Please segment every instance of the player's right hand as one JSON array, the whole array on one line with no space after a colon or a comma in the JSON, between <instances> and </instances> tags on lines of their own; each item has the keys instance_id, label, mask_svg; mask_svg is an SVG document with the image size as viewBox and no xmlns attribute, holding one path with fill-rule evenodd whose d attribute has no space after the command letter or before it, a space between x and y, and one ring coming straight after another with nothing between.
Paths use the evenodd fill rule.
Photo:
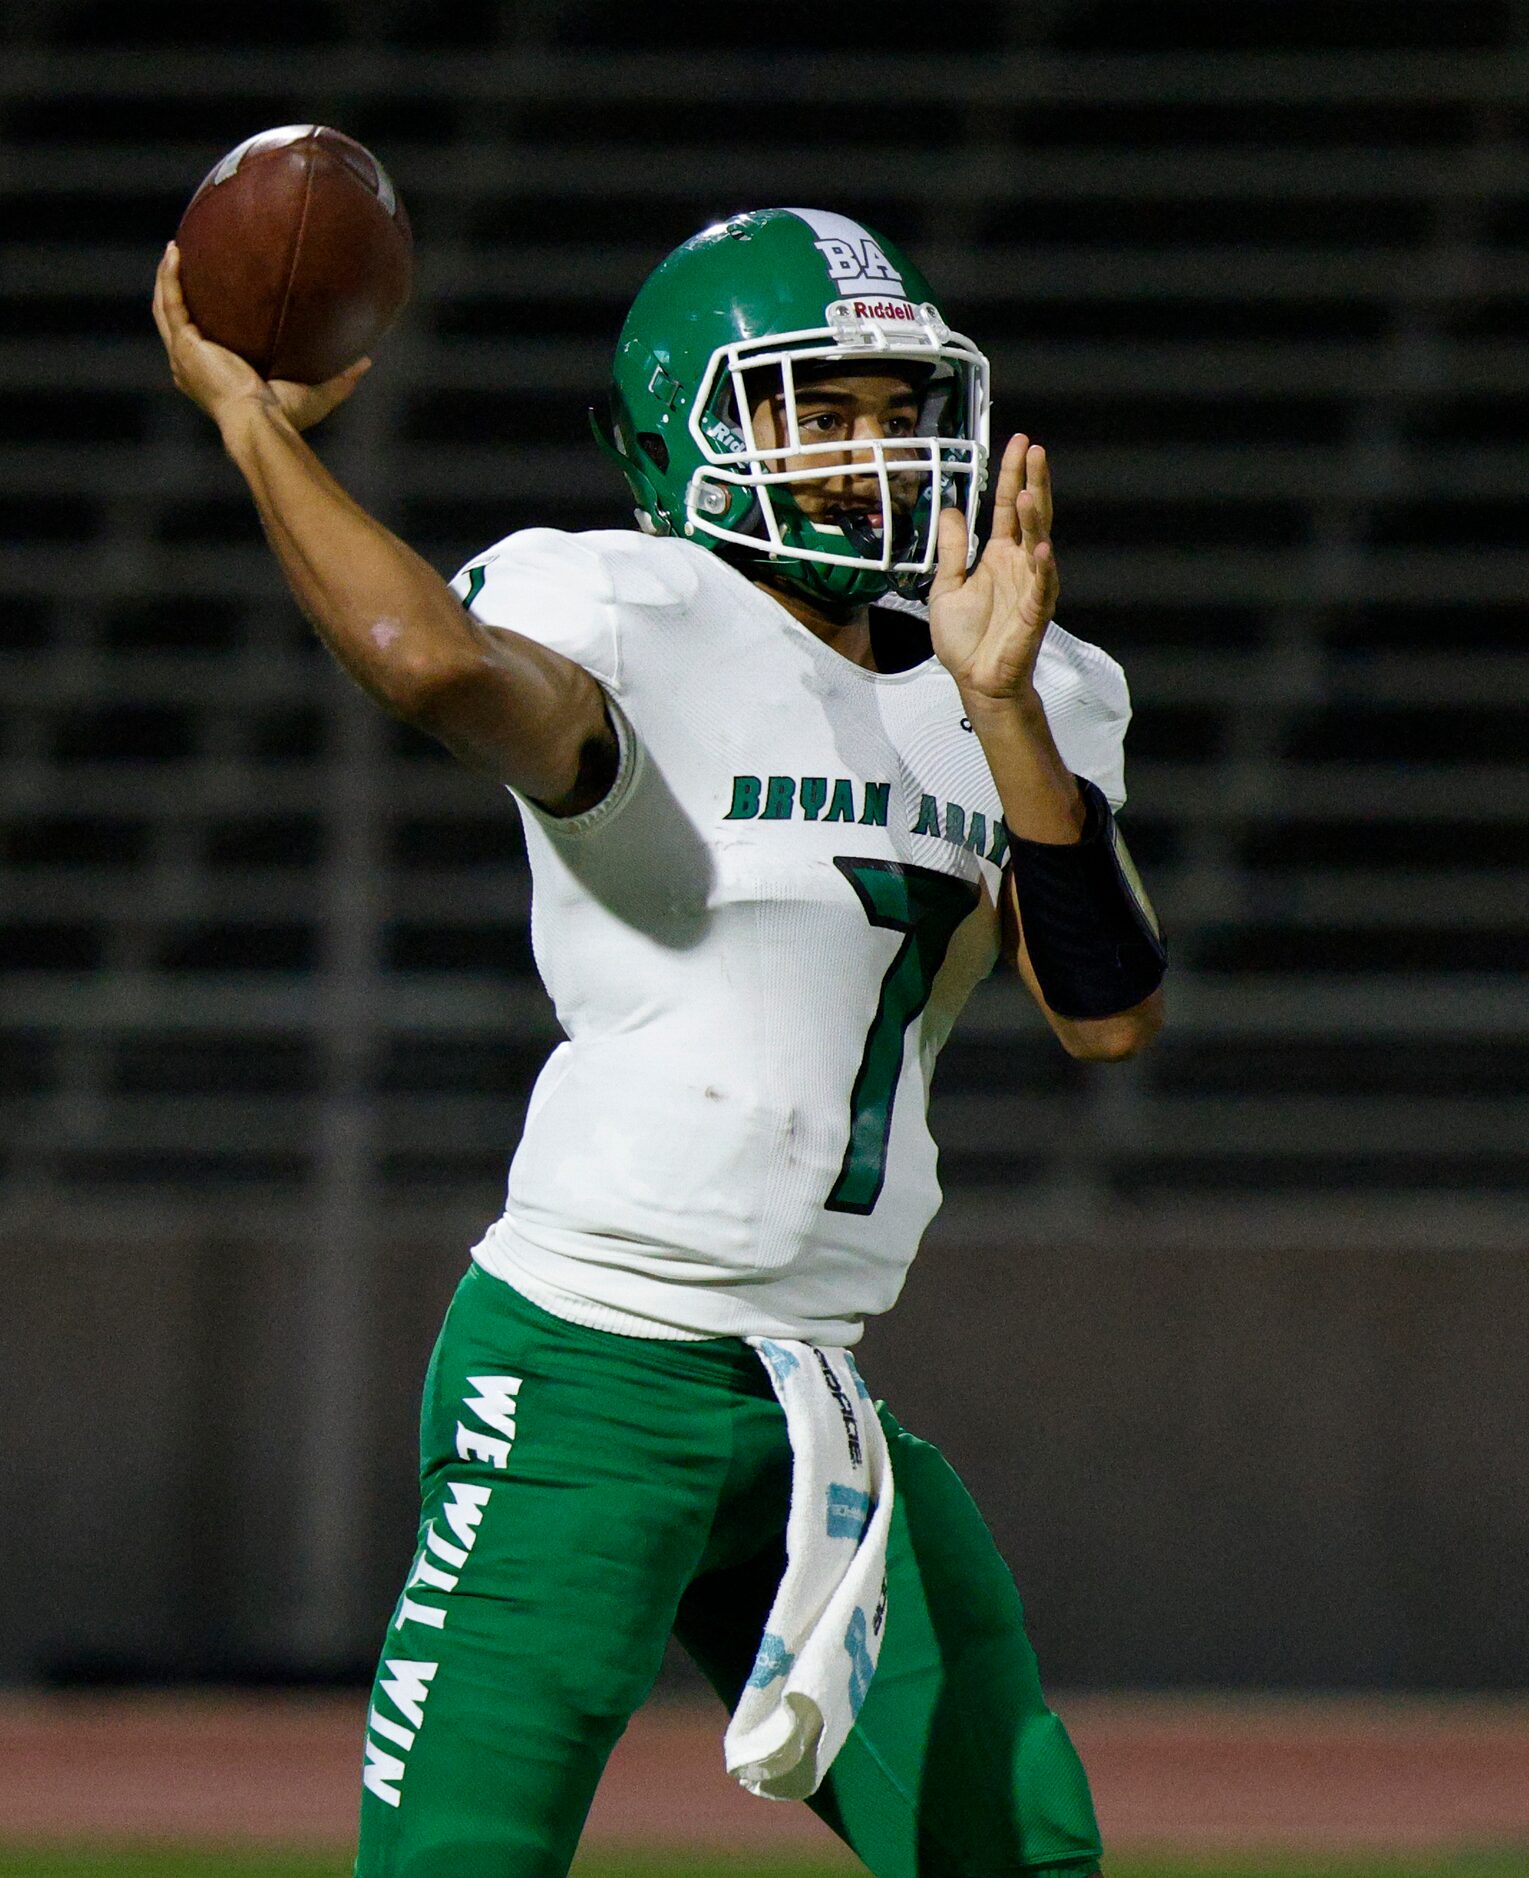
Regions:
<instances>
[{"instance_id":1,"label":"player's right hand","mask_svg":"<svg viewBox=\"0 0 1529 1878\"><path fill-rule=\"evenodd\" d=\"M349 397L372 361L364 357L320 385L308 386L282 380L266 380L238 354L205 338L189 316L179 279L179 251L173 242L167 246L156 273L153 307L155 321L166 349L175 385L222 427L239 408L252 402L279 410L299 431L313 426Z\"/></svg>"}]
</instances>

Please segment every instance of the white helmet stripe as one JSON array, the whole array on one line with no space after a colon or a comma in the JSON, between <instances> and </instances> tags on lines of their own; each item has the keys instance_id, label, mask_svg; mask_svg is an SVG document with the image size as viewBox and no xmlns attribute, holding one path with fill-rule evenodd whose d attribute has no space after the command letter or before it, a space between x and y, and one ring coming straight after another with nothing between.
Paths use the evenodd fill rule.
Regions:
<instances>
[{"instance_id":1,"label":"white helmet stripe","mask_svg":"<svg viewBox=\"0 0 1529 1878\"><path fill-rule=\"evenodd\" d=\"M813 231L816 246L822 252L835 298L856 294L875 294L885 298L908 299L908 294L901 276L886 255L875 237L861 224L837 213L801 208L784 210L800 219Z\"/></svg>"}]
</instances>

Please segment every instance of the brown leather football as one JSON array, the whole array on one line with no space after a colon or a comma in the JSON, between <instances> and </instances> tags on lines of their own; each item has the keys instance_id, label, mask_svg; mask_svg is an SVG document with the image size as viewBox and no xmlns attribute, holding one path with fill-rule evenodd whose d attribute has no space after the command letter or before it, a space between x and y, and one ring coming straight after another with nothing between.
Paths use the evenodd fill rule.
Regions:
<instances>
[{"instance_id":1,"label":"brown leather football","mask_svg":"<svg viewBox=\"0 0 1529 1878\"><path fill-rule=\"evenodd\" d=\"M330 377L373 348L408 300L412 279L412 237L406 212L382 164L360 144L330 127L295 124L258 133L231 151L211 170L189 203L177 232L181 282L190 315L206 336L238 353L265 376L314 385Z\"/></svg>"}]
</instances>

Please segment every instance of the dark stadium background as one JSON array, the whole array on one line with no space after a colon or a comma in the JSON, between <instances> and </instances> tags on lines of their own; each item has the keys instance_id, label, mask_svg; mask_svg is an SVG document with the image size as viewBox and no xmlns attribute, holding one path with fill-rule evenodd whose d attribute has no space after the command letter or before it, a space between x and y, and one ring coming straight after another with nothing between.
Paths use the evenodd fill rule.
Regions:
<instances>
[{"instance_id":1,"label":"dark stadium background","mask_svg":"<svg viewBox=\"0 0 1529 1878\"><path fill-rule=\"evenodd\" d=\"M170 389L147 307L154 262L192 188L222 151L266 125L324 120L373 145L414 218L421 270L414 308L320 448L353 490L444 571L519 525L621 525L626 506L584 423L627 299L670 246L738 207L802 202L857 214L905 242L994 361L999 435L1023 426L1053 451L1065 625L1120 656L1135 688L1126 828L1172 938L1171 1030L1139 1065L1093 1070L1065 1060L1011 983L987 985L945 1056L935 1108L949 1198L896 1315L866 1339L868 1377L966 1472L1026 1590L1042 1661L1058 1686L1509 1688L1528 1679L1525 1331L1529 1318L1529 679L1525 432L1529 419L1529 6L1367 0L657 8L615 4L267 3L226 9L15 0L0 14L0 678L0 1273L4 1479L0 1680L342 1678L363 1673L412 1546L415 1400L434 1327L472 1241L496 1212L529 1081L556 1033L528 957L526 878L512 805L353 693L295 615L210 427Z\"/></svg>"}]
</instances>

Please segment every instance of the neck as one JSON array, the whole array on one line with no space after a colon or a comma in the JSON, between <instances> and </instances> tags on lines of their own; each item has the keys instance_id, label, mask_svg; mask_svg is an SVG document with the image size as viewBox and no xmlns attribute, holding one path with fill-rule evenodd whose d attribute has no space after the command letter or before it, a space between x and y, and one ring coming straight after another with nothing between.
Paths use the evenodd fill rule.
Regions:
<instances>
[{"instance_id":1,"label":"neck","mask_svg":"<svg viewBox=\"0 0 1529 1878\"><path fill-rule=\"evenodd\" d=\"M783 607L820 641L853 663L869 670L876 670L872 649L868 606L861 605L842 611L830 612L804 594L765 578L756 578L752 583Z\"/></svg>"}]
</instances>

